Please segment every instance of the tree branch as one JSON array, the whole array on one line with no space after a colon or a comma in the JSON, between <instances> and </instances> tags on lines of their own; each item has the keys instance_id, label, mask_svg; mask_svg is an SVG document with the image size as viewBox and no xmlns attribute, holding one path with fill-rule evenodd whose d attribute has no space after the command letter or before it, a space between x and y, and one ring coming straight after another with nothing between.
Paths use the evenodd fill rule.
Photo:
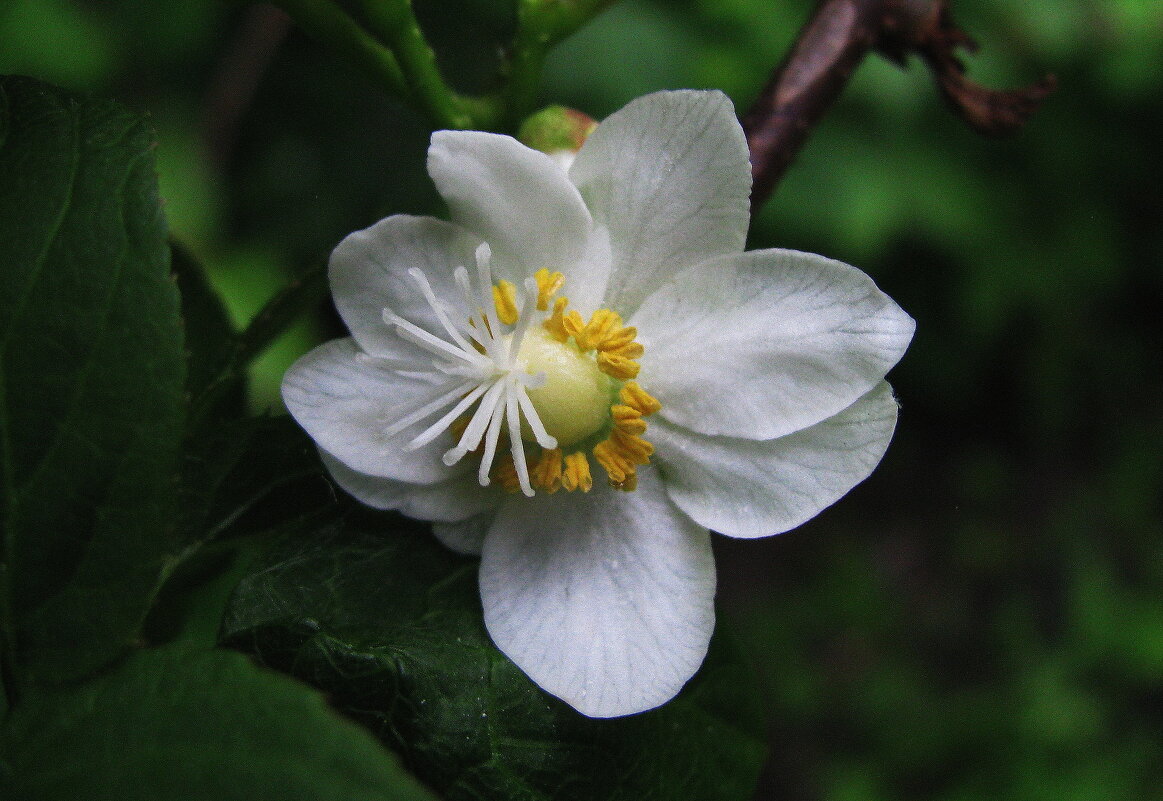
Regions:
<instances>
[{"instance_id":1,"label":"tree branch","mask_svg":"<svg viewBox=\"0 0 1163 801\"><path fill-rule=\"evenodd\" d=\"M271 0L272 4L282 9L309 35L319 41L348 56L375 81L396 97L414 102L410 88L405 79L395 55L372 37L338 6L324 0Z\"/></svg>"},{"instance_id":2,"label":"tree branch","mask_svg":"<svg viewBox=\"0 0 1163 801\"><path fill-rule=\"evenodd\" d=\"M769 197L817 123L839 95L860 62L873 48L903 66L911 52L919 55L928 63L947 101L961 117L977 131L994 136L1018 130L1055 86L1052 75L1025 89L994 91L965 79L964 68L953 52L959 47L974 50L977 44L951 21L947 0L821 0L809 22L805 25L785 61L779 66L742 122L751 152L754 183L752 195L753 212Z\"/></svg>"}]
</instances>

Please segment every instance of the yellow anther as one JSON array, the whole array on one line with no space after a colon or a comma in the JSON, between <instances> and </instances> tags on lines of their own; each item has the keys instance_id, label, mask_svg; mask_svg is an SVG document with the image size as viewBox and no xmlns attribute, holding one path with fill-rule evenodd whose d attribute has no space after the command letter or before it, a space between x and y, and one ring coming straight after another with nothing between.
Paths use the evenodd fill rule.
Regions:
<instances>
[{"instance_id":1,"label":"yellow anther","mask_svg":"<svg viewBox=\"0 0 1163 801\"><path fill-rule=\"evenodd\" d=\"M571 335L565 325L565 310L568 304L568 299L564 297L560 297L555 300L553 310L551 314L543 323L544 327L554 339L562 343L566 342Z\"/></svg>"},{"instance_id":2,"label":"yellow anther","mask_svg":"<svg viewBox=\"0 0 1163 801\"><path fill-rule=\"evenodd\" d=\"M644 417L661 410L661 403L646 392L637 382L630 381L623 385L619 393L621 399L623 403L639 411Z\"/></svg>"},{"instance_id":3,"label":"yellow anther","mask_svg":"<svg viewBox=\"0 0 1163 801\"><path fill-rule=\"evenodd\" d=\"M539 311L547 311L549 301L556 292L560 290L566 280L561 272L551 272L546 268L542 268L535 273L534 277L538 286L538 298L536 306Z\"/></svg>"},{"instance_id":4,"label":"yellow anther","mask_svg":"<svg viewBox=\"0 0 1163 801\"><path fill-rule=\"evenodd\" d=\"M628 434L638 435L644 433L647 427L646 422L642 419L642 415L637 409L626 405L616 404L611 407L611 417L616 428Z\"/></svg>"},{"instance_id":5,"label":"yellow anther","mask_svg":"<svg viewBox=\"0 0 1163 801\"><path fill-rule=\"evenodd\" d=\"M616 348L604 347L599 348L600 351L610 356L617 356L626 359L636 359L642 356L644 352L644 347L639 343L632 341Z\"/></svg>"},{"instance_id":6,"label":"yellow anther","mask_svg":"<svg viewBox=\"0 0 1163 801\"><path fill-rule=\"evenodd\" d=\"M630 460L637 464L644 465L649 463L649 459L654 453L653 445L639 436L634 434L625 433L616 428L611 431L608 441Z\"/></svg>"},{"instance_id":7,"label":"yellow anther","mask_svg":"<svg viewBox=\"0 0 1163 801\"><path fill-rule=\"evenodd\" d=\"M592 488L592 478L588 461L585 454L581 452L576 452L564 456L564 467L561 477L561 487L570 492L580 489L584 492L589 492Z\"/></svg>"},{"instance_id":8,"label":"yellow anther","mask_svg":"<svg viewBox=\"0 0 1163 801\"><path fill-rule=\"evenodd\" d=\"M593 313L589 322L579 334L575 336L579 348L584 351L596 348L600 348L607 338L616 333L622 329L621 318L617 313L607 309L599 309Z\"/></svg>"},{"instance_id":9,"label":"yellow anther","mask_svg":"<svg viewBox=\"0 0 1163 801\"><path fill-rule=\"evenodd\" d=\"M501 279L493 288L493 297L497 314L501 322L507 325L511 325L517 322L519 316L519 312L516 302L516 286L510 282Z\"/></svg>"},{"instance_id":10,"label":"yellow anther","mask_svg":"<svg viewBox=\"0 0 1163 801\"><path fill-rule=\"evenodd\" d=\"M573 336L580 350L585 351L591 348L582 345L582 333L586 327L583 319L577 310L572 310L563 317L563 327L568 336Z\"/></svg>"},{"instance_id":11,"label":"yellow anther","mask_svg":"<svg viewBox=\"0 0 1163 801\"><path fill-rule=\"evenodd\" d=\"M634 379L640 371L640 365L632 360L616 354L602 353L598 354L596 361L599 369L604 373L620 380Z\"/></svg>"},{"instance_id":12,"label":"yellow anther","mask_svg":"<svg viewBox=\"0 0 1163 801\"><path fill-rule=\"evenodd\" d=\"M560 488L562 483L562 465L563 461L561 448L554 449L543 449L539 460L530 472L531 483L537 488L543 489L552 494Z\"/></svg>"},{"instance_id":13,"label":"yellow anther","mask_svg":"<svg viewBox=\"0 0 1163 801\"><path fill-rule=\"evenodd\" d=\"M634 342L638 330L634 327L622 327L608 334L602 342L596 345L598 350L608 352L619 351L633 344L638 344ZM635 355L622 354L635 359L637 355L641 355L641 351Z\"/></svg>"},{"instance_id":14,"label":"yellow anther","mask_svg":"<svg viewBox=\"0 0 1163 801\"><path fill-rule=\"evenodd\" d=\"M615 484L622 484L628 476L633 474L636 470L634 463L623 454L609 439L596 445L593 449L593 454L598 463L606 472L611 482Z\"/></svg>"},{"instance_id":15,"label":"yellow anther","mask_svg":"<svg viewBox=\"0 0 1163 801\"><path fill-rule=\"evenodd\" d=\"M520 481L511 454L506 453L498 458L491 473L491 479L501 486L504 491L513 494L521 492Z\"/></svg>"}]
</instances>

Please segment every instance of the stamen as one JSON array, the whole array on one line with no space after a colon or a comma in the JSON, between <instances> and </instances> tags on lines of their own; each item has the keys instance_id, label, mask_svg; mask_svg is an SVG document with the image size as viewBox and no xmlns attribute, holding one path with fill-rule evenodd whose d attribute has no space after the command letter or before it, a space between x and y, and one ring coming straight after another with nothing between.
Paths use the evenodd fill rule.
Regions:
<instances>
[{"instance_id":1,"label":"stamen","mask_svg":"<svg viewBox=\"0 0 1163 801\"><path fill-rule=\"evenodd\" d=\"M592 488L592 478L587 458L583 452L576 452L564 456L564 466L561 478L561 487L570 492L580 489L587 494Z\"/></svg>"},{"instance_id":2,"label":"stamen","mask_svg":"<svg viewBox=\"0 0 1163 801\"><path fill-rule=\"evenodd\" d=\"M504 341L501 337L501 328L495 312L495 305L492 301L492 290L493 282L490 262L491 256L491 250L488 244L482 242L475 253L481 296L481 311L485 317L484 321L487 331L485 335L489 337L497 347L495 352L485 343L491 357L507 361L508 352L505 348Z\"/></svg>"},{"instance_id":3,"label":"stamen","mask_svg":"<svg viewBox=\"0 0 1163 801\"><path fill-rule=\"evenodd\" d=\"M514 494L521 490L520 482L512 459L509 454L504 454L498 461L497 465L492 471L491 476L501 487L507 493Z\"/></svg>"},{"instance_id":4,"label":"stamen","mask_svg":"<svg viewBox=\"0 0 1163 801\"><path fill-rule=\"evenodd\" d=\"M627 476L622 482L611 485L616 489L627 492L634 491L637 487L637 476L635 472L627 475Z\"/></svg>"},{"instance_id":5,"label":"stamen","mask_svg":"<svg viewBox=\"0 0 1163 801\"><path fill-rule=\"evenodd\" d=\"M614 354L603 353L598 354L596 361L599 369L604 373L620 380L624 380L636 378L640 370L640 365L630 359Z\"/></svg>"},{"instance_id":6,"label":"stamen","mask_svg":"<svg viewBox=\"0 0 1163 801\"><path fill-rule=\"evenodd\" d=\"M503 421L506 404L499 402L500 392L498 392L498 399L490 410L488 428L485 438L485 450L482 455L480 467L478 473L478 480L481 486L489 486L489 472L497 449L502 421ZM505 381L499 380L496 385L503 389Z\"/></svg>"},{"instance_id":7,"label":"stamen","mask_svg":"<svg viewBox=\"0 0 1163 801\"><path fill-rule=\"evenodd\" d=\"M582 346L580 338L585 327L584 321L580 314L576 309L563 316L562 325L568 336L572 336L580 349L584 352L589 349Z\"/></svg>"},{"instance_id":8,"label":"stamen","mask_svg":"<svg viewBox=\"0 0 1163 801\"><path fill-rule=\"evenodd\" d=\"M516 359L526 332L529 327L532 316L532 309L536 296L536 285L532 279L526 279L525 284L526 294L517 327L514 331L510 346L511 359L509 363L510 370L516 366Z\"/></svg>"},{"instance_id":9,"label":"stamen","mask_svg":"<svg viewBox=\"0 0 1163 801\"><path fill-rule=\"evenodd\" d=\"M644 417L661 410L661 403L643 390L641 386L635 381L628 381L620 390L619 394L623 403L638 410Z\"/></svg>"},{"instance_id":10,"label":"stamen","mask_svg":"<svg viewBox=\"0 0 1163 801\"><path fill-rule=\"evenodd\" d=\"M530 484L523 443L520 432L520 424L519 405L514 386L507 395L506 400L506 413L513 460L523 493L528 497L532 497L534 492Z\"/></svg>"},{"instance_id":11,"label":"stamen","mask_svg":"<svg viewBox=\"0 0 1163 801\"><path fill-rule=\"evenodd\" d=\"M543 322L543 326L555 340L563 343L567 341L571 334L566 328L564 322L565 310L568 304L568 299L564 297L560 297L555 300L553 310L550 316Z\"/></svg>"},{"instance_id":12,"label":"stamen","mask_svg":"<svg viewBox=\"0 0 1163 801\"><path fill-rule=\"evenodd\" d=\"M621 329L621 318L617 313L607 309L599 309L593 313L590 321L580 333L577 338L578 347L584 351L599 347L606 339L611 334Z\"/></svg>"},{"instance_id":13,"label":"stamen","mask_svg":"<svg viewBox=\"0 0 1163 801\"><path fill-rule=\"evenodd\" d=\"M507 325L512 325L518 321L518 310L516 306L516 286L508 281L502 280L492 287L494 305L501 322Z\"/></svg>"},{"instance_id":14,"label":"stamen","mask_svg":"<svg viewBox=\"0 0 1163 801\"><path fill-rule=\"evenodd\" d=\"M644 352L644 348L640 343L632 341L616 347L610 347L608 342L599 347L600 352L613 356L618 356L627 359L635 359L641 357ZM634 330L632 329L623 329L626 330Z\"/></svg>"},{"instance_id":15,"label":"stamen","mask_svg":"<svg viewBox=\"0 0 1163 801\"><path fill-rule=\"evenodd\" d=\"M623 454L608 440L600 443L593 448L593 454L598 463L606 472L611 482L618 484L622 483L635 469L634 463Z\"/></svg>"},{"instance_id":16,"label":"stamen","mask_svg":"<svg viewBox=\"0 0 1163 801\"><path fill-rule=\"evenodd\" d=\"M489 387L464 430L457 445L445 453L442 458L443 462L448 466L453 466L468 453L479 447L482 438L490 422L494 410L503 391L503 384L502 380L496 380Z\"/></svg>"},{"instance_id":17,"label":"stamen","mask_svg":"<svg viewBox=\"0 0 1163 801\"><path fill-rule=\"evenodd\" d=\"M408 450L415 450L429 443L438 435L445 430L489 388L487 384L482 383L470 392L447 413L423 432L417 436L406 446Z\"/></svg>"},{"instance_id":18,"label":"stamen","mask_svg":"<svg viewBox=\"0 0 1163 801\"><path fill-rule=\"evenodd\" d=\"M546 268L542 268L535 273L534 277L538 286L537 307L538 311L547 311L550 298L564 285L565 278L561 272L551 272Z\"/></svg>"},{"instance_id":19,"label":"stamen","mask_svg":"<svg viewBox=\"0 0 1163 801\"><path fill-rule=\"evenodd\" d=\"M536 441L542 448L553 449L557 447L557 439L548 434L534 406L529 398L525 387L519 384L515 384L514 389L521 410L524 414Z\"/></svg>"},{"instance_id":20,"label":"stamen","mask_svg":"<svg viewBox=\"0 0 1163 801\"><path fill-rule=\"evenodd\" d=\"M636 464L645 466L654 452L653 445L639 436L625 433L615 428L611 433L609 441Z\"/></svg>"},{"instance_id":21,"label":"stamen","mask_svg":"<svg viewBox=\"0 0 1163 801\"><path fill-rule=\"evenodd\" d=\"M628 434L639 435L645 432L647 427L642 415L638 410L626 405L616 404L611 407L611 418L618 429Z\"/></svg>"},{"instance_id":22,"label":"stamen","mask_svg":"<svg viewBox=\"0 0 1163 801\"><path fill-rule=\"evenodd\" d=\"M622 327L611 333L600 343L596 346L599 350L606 351L618 351L634 343L638 330L634 327Z\"/></svg>"},{"instance_id":23,"label":"stamen","mask_svg":"<svg viewBox=\"0 0 1163 801\"><path fill-rule=\"evenodd\" d=\"M555 448L543 450L540 458L530 473L532 482L537 488L544 489L551 494L561 488L562 467L563 459L561 449Z\"/></svg>"},{"instance_id":24,"label":"stamen","mask_svg":"<svg viewBox=\"0 0 1163 801\"><path fill-rule=\"evenodd\" d=\"M625 488L629 479L635 475L637 465L649 464L649 458L653 453L653 446L635 434L628 434L615 427L611 432L609 438L595 446L592 451L595 458L607 473L611 484L619 488Z\"/></svg>"},{"instance_id":25,"label":"stamen","mask_svg":"<svg viewBox=\"0 0 1163 801\"><path fill-rule=\"evenodd\" d=\"M590 492L593 481L586 451L563 454L558 441L580 442L604 428L609 433L589 451L606 472L612 486L627 491L636 488L636 467L649 463L654 447L641 436L647 429L645 418L662 407L634 381L641 367L634 360L644 354L635 327L623 326L619 314L609 309L597 309L586 322L564 297L553 298L565 283L563 274L542 269L523 281L524 296L518 309L516 285L504 280L493 283L490 247L484 242L475 250L476 278L462 265L452 273L468 319L453 320L462 311L455 305L445 306L420 268L408 270L443 330L444 339L385 308L383 318L402 337L433 355L429 370L408 369L401 364L398 374L433 385L431 398L384 429L389 437L434 415L438 416L404 446L410 450L420 449L448 430L457 443L443 454L442 461L452 467L470 453L479 453L478 480L483 487L494 481L508 491L534 496L534 487L552 493L558 490ZM546 333L527 338L536 311L547 312L553 299L552 312L539 316ZM608 402L609 381L601 372L622 382L618 402ZM522 429L542 448L531 466ZM562 368L559 359L580 360L577 376ZM572 415L583 415L583 431L566 434L578 425ZM498 454L503 433L508 439L507 452ZM591 376L592 390L578 376ZM560 355L557 346L568 346Z\"/></svg>"},{"instance_id":26,"label":"stamen","mask_svg":"<svg viewBox=\"0 0 1163 801\"><path fill-rule=\"evenodd\" d=\"M398 335L413 342L426 350L437 355L446 354L472 365L480 364L479 354L474 351L460 349L424 330L386 308L383 313L384 322L395 326Z\"/></svg>"},{"instance_id":27,"label":"stamen","mask_svg":"<svg viewBox=\"0 0 1163 801\"><path fill-rule=\"evenodd\" d=\"M391 425L384 429L384 435L390 437L411 425L429 416L450 403L458 397L471 390L478 383L474 381L463 383L431 400L419 408L401 418Z\"/></svg>"},{"instance_id":28,"label":"stamen","mask_svg":"<svg viewBox=\"0 0 1163 801\"><path fill-rule=\"evenodd\" d=\"M460 347L466 351L472 351L471 347L450 320L436 297L426 276L420 268L412 268L407 272L417 282L429 305L446 331Z\"/></svg>"}]
</instances>

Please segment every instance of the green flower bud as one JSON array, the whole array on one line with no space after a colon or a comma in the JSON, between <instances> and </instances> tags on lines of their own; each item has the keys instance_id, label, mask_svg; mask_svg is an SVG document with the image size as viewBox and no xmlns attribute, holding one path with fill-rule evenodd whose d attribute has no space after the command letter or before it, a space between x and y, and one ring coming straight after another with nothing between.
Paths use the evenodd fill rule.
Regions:
<instances>
[{"instance_id":1,"label":"green flower bud","mask_svg":"<svg viewBox=\"0 0 1163 801\"><path fill-rule=\"evenodd\" d=\"M518 133L518 140L527 146L568 162L579 149L598 124L595 120L582 112L559 105L553 105L539 111L527 118L521 126Z\"/></svg>"}]
</instances>

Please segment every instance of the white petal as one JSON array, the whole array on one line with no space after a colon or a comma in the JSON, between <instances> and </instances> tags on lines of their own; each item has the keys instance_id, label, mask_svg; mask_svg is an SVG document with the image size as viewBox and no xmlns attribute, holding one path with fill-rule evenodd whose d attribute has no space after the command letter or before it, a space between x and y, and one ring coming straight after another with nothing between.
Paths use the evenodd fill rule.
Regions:
<instances>
[{"instance_id":1,"label":"white petal","mask_svg":"<svg viewBox=\"0 0 1163 801\"><path fill-rule=\"evenodd\" d=\"M350 234L333 251L329 264L329 278L336 307L347 326L366 351L376 354L383 336L394 336L381 317L385 308L430 331L440 331L440 325L408 270L416 267L424 272L438 298L452 300L460 297L452 277L456 266L473 266L473 251L479 242L454 225L432 218L397 215L385 219L366 229Z\"/></svg>"},{"instance_id":2,"label":"white petal","mask_svg":"<svg viewBox=\"0 0 1163 801\"><path fill-rule=\"evenodd\" d=\"M720 92L681 91L656 93L637 99L602 122L579 151L569 174L584 196L596 223L609 228L614 267L606 293L607 305L628 318L652 289L678 271L711 257L743 250L749 223L750 163L746 142L730 101Z\"/></svg>"},{"instance_id":3,"label":"white petal","mask_svg":"<svg viewBox=\"0 0 1163 801\"><path fill-rule=\"evenodd\" d=\"M649 298L631 322L639 328L639 341L645 346L640 383L663 403L661 414L671 421L699 433L765 440L783 436L831 417L846 408L878 384L906 350L916 324L862 272L848 265L812 254L783 250L762 250L720 258L687 270Z\"/></svg>"},{"instance_id":4,"label":"white petal","mask_svg":"<svg viewBox=\"0 0 1163 801\"><path fill-rule=\"evenodd\" d=\"M448 205L453 220L483 238L492 247L495 276L518 284L542 267L561 271L570 279L569 269L583 254L592 223L587 207L564 170L547 155L526 147L508 136L473 131L438 131L433 134L428 154L428 171Z\"/></svg>"},{"instance_id":5,"label":"white petal","mask_svg":"<svg viewBox=\"0 0 1163 801\"><path fill-rule=\"evenodd\" d=\"M640 470L637 491L625 494L601 484L588 494L563 492L513 499L502 506L484 544L479 577L486 625L496 645L540 686L590 717L613 717L648 710L671 699L699 667L705 655L714 623L715 574L708 533L679 512L667 499L650 468Z\"/></svg>"},{"instance_id":6,"label":"white petal","mask_svg":"<svg viewBox=\"0 0 1163 801\"><path fill-rule=\"evenodd\" d=\"M780 533L800 525L839 499L869 475L883 456L895 427L898 408L888 384L882 381L875 389L836 416L791 435L768 441L705 436L687 431L664 421L651 422L649 435L656 448L655 458L670 498L697 522L729 536L751 538Z\"/></svg>"},{"instance_id":7,"label":"white petal","mask_svg":"<svg viewBox=\"0 0 1163 801\"><path fill-rule=\"evenodd\" d=\"M369 475L352 469L331 454L321 450L320 455L326 468L339 486L362 503L377 509L396 510L411 518L442 523L459 523L493 508L501 500L500 490L481 487L471 469L449 470L446 480L431 484L417 484Z\"/></svg>"},{"instance_id":8,"label":"white petal","mask_svg":"<svg viewBox=\"0 0 1163 801\"><path fill-rule=\"evenodd\" d=\"M432 527L433 533L439 541L449 549L462 554L480 556L485 538L493 520L493 514L482 514L470 519L454 523L434 523Z\"/></svg>"},{"instance_id":9,"label":"white petal","mask_svg":"<svg viewBox=\"0 0 1163 801\"><path fill-rule=\"evenodd\" d=\"M419 380L398 375L393 368L400 363L368 356L348 338L324 343L296 361L283 377L282 394L289 411L319 446L354 470L371 475L416 483L430 484L448 479L450 472L440 457L453 441L440 438L416 450L405 450L406 443L423 429L422 423L405 429L394 436L386 436L385 429L434 395L435 386ZM417 370L430 370L430 362L420 350L414 348ZM396 352L402 354L409 345L405 342Z\"/></svg>"}]
</instances>

